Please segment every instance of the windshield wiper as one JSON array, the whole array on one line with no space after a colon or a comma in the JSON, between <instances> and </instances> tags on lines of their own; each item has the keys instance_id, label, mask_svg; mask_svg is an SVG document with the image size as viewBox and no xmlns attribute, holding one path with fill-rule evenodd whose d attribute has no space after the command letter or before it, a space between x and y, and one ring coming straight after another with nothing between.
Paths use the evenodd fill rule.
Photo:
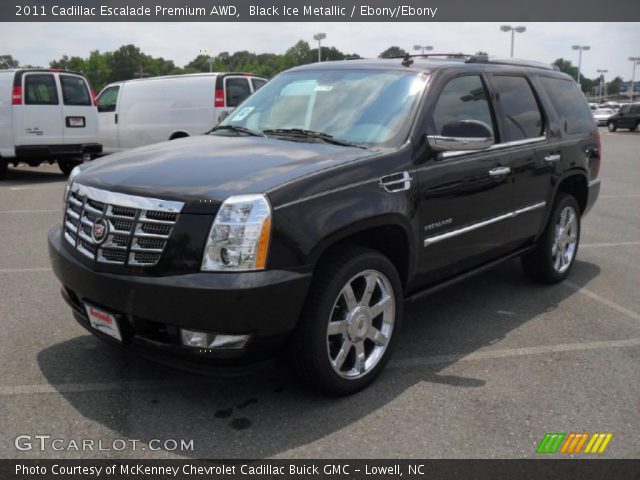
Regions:
<instances>
[{"instance_id":1,"label":"windshield wiper","mask_svg":"<svg viewBox=\"0 0 640 480\"><path fill-rule=\"evenodd\" d=\"M365 149L368 147L351 142L334 138L332 135L322 132L298 128L281 128L279 129L266 129L261 133L268 135L279 135L286 136L288 135L298 137L318 139L331 144L345 146L356 147Z\"/></svg>"},{"instance_id":2,"label":"windshield wiper","mask_svg":"<svg viewBox=\"0 0 640 480\"><path fill-rule=\"evenodd\" d=\"M253 136L265 136L261 133L241 126L233 125L221 125L215 127L205 134L209 134L215 131L220 130L229 130L242 133Z\"/></svg>"}]
</instances>

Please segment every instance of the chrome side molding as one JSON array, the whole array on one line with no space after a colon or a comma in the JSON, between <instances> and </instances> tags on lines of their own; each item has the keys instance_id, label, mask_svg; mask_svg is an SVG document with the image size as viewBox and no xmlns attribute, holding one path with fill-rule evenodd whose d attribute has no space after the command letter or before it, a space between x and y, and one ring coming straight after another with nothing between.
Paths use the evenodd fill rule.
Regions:
<instances>
[{"instance_id":1,"label":"chrome side molding","mask_svg":"<svg viewBox=\"0 0 640 480\"><path fill-rule=\"evenodd\" d=\"M547 204L543 201L494 217L483 221L441 234L425 238L424 243L424 248L435 243L455 237L487 226L537 209L542 208Z\"/></svg>"}]
</instances>

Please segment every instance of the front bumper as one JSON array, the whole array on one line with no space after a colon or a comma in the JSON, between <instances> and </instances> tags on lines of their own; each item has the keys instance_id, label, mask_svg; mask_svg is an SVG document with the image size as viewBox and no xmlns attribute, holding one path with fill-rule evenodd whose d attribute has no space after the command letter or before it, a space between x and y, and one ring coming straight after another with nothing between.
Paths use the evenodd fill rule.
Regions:
<instances>
[{"instance_id":1,"label":"front bumper","mask_svg":"<svg viewBox=\"0 0 640 480\"><path fill-rule=\"evenodd\" d=\"M77 260L63 245L60 226L56 226L48 234L49 253L54 273L63 285L63 296L70 305L77 320L97 336L113 343L112 339L90 328L83 304L87 302L118 316L123 336L123 346L140 350L147 355L184 367L181 363L194 361L213 365L228 366L251 364L269 357L278 349L295 326L301 311L311 279L311 272L272 271L233 273L195 273L167 276L148 276L126 275L96 272ZM225 349L202 352L195 348L185 347L180 344L179 328L207 331L225 334L251 334L247 347L241 350Z\"/></svg>"}]
</instances>

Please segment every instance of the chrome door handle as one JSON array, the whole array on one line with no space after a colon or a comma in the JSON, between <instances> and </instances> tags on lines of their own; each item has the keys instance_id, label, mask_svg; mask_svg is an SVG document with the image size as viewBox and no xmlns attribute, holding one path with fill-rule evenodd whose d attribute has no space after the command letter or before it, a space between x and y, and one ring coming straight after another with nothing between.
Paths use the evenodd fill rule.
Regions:
<instances>
[{"instance_id":1,"label":"chrome door handle","mask_svg":"<svg viewBox=\"0 0 640 480\"><path fill-rule=\"evenodd\" d=\"M544 160L547 162L556 162L560 160L561 160L561 154L557 153L555 154L551 154L544 157Z\"/></svg>"},{"instance_id":2,"label":"chrome door handle","mask_svg":"<svg viewBox=\"0 0 640 480\"><path fill-rule=\"evenodd\" d=\"M510 167L496 167L489 171L489 175L493 177L501 177L506 175L510 173L511 171Z\"/></svg>"}]
</instances>

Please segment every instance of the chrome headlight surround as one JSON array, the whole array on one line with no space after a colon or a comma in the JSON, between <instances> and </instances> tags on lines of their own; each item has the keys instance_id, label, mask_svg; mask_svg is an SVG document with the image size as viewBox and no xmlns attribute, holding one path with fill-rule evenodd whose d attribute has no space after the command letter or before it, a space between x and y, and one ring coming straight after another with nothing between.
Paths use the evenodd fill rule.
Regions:
<instances>
[{"instance_id":1,"label":"chrome headlight surround","mask_svg":"<svg viewBox=\"0 0 640 480\"><path fill-rule=\"evenodd\" d=\"M266 196L262 194L251 194L247 195L235 195L228 198L224 201L217 214L210 230L205 247L201 267L201 271L253 271L265 269L267 256L271 233L271 223L272 211L271 206Z\"/></svg>"}]
</instances>

